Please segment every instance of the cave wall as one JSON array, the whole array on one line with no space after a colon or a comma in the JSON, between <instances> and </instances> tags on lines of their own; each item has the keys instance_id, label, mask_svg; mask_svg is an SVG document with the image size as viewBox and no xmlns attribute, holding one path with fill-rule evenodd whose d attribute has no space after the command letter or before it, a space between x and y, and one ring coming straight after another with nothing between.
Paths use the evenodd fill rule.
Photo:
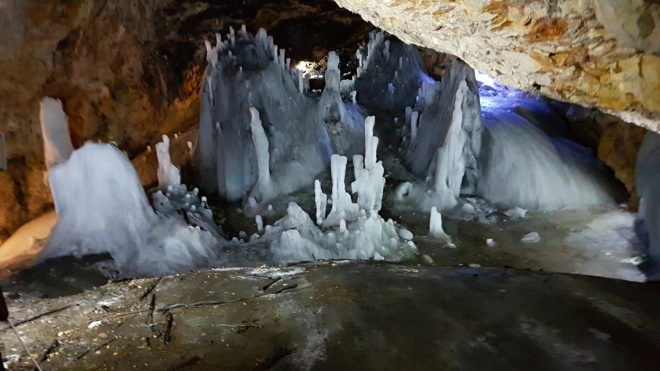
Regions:
<instances>
[{"instance_id":1,"label":"cave wall","mask_svg":"<svg viewBox=\"0 0 660 371\"><path fill-rule=\"evenodd\" d=\"M555 99L591 107L595 106L624 120L660 132L660 16L660 3L656 0L448 0L335 0L339 5L359 14L366 20L410 43L457 56L475 68L490 75L503 84L530 92L539 93Z\"/></svg>"}]
</instances>

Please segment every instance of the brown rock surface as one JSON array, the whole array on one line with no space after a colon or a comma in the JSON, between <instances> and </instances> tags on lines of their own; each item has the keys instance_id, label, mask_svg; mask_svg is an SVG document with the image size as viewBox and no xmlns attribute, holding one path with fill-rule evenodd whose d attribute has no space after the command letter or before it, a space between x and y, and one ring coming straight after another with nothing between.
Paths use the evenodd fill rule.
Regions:
<instances>
[{"instance_id":1,"label":"brown rock surface","mask_svg":"<svg viewBox=\"0 0 660 371\"><path fill-rule=\"evenodd\" d=\"M392 0L335 0L339 5L359 14L366 20L410 43L454 55L464 60L474 68L498 79L501 83L530 92L540 93L556 99L588 106L596 106L625 120L656 131L660 130L660 56L651 54L657 51L658 42L656 25L660 25L660 8L656 1L631 1L607 0L595 1L573 0L546 1L542 0L450 0L429 1Z\"/></svg>"}]
</instances>

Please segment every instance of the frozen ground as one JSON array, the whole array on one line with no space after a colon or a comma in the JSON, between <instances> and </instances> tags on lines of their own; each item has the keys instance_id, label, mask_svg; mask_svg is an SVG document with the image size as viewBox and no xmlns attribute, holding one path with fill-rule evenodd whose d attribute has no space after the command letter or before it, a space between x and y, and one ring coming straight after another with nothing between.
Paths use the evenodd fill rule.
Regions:
<instances>
[{"instance_id":1,"label":"frozen ground","mask_svg":"<svg viewBox=\"0 0 660 371\"><path fill-rule=\"evenodd\" d=\"M644 285L592 277L521 271L510 269L420 267L383 263L344 263L305 264L284 268L210 270L186 275L116 282L76 295L46 300L15 292L7 297L12 320L44 370L76 371L81 370L203 371L210 370L495 370L585 370L651 370L660 355L660 326L656 318L660 304L657 285ZM3 356L10 371L34 370L13 333L0 323L0 343L4 344Z\"/></svg>"}]
</instances>

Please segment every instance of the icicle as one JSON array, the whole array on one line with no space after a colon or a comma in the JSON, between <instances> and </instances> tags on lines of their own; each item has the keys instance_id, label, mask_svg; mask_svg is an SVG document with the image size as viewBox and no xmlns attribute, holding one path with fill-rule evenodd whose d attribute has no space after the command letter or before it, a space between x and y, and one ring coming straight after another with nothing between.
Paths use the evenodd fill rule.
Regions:
<instances>
[{"instance_id":1,"label":"icicle","mask_svg":"<svg viewBox=\"0 0 660 371\"><path fill-rule=\"evenodd\" d=\"M390 41L388 40L387 39L384 43L384 45L383 54L386 59L389 59L390 55L389 46L390 48Z\"/></svg>"},{"instance_id":2,"label":"icicle","mask_svg":"<svg viewBox=\"0 0 660 371\"><path fill-rule=\"evenodd\" d=\"M263 232L263 220L260 214L255 216L255 220L257 227L257 229L259 232Z\"/></svg>"},{"instance_id":3,"label":"icicle","mask_svg":"<svg viewBox=\"0 0 660 371\"><path fill-rule=\"evenodd\" d=\"M351 91L350 95L351 97L352 102L353 104L357 104L356 98L357 92L358 91Z\"/></svg>"},{"instance_id":4,"label":"icicle","mask_svg":"<svg viewBox=\"0 0 660 371\"><path fill-rule=\"evenodd\" d=\"M445 233L442 226L442 216L434 205L431 210L430 218L430 222L429 229L431 236L438 238L442 237L446 237Z\"/></svg>"}]
</instances>

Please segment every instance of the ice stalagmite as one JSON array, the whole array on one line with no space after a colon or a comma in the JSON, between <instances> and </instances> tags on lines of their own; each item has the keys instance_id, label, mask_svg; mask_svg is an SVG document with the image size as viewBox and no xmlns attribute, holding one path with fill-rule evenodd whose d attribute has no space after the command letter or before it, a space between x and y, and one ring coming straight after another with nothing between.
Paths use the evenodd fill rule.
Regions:
<instances>
[{"instance_id":1,"label":"ice stalagmite","mask_svg":"<svg viewBox=\"0 0 660 371\"><path fill-rule=\"evenodd\" d=\"M44 143L44 151L45 163L48 169L67 160L73 151L73 147L71 142L67 120L66 116L63 110L61 101L53 98L45 97L40 104L40 113L41 127Z\"/></svg>"},{"instance_id":2,"label":"ice stalagmite","mask_svg":"<svg viewBox=\"0 0 660 371\"><path fill-rule=\"evenodd\" d=\"M431 101L427 101L423 112L419 115L416 139L412 142L408 151L406 161L412 173L422 178L434 173L436 169L431 167L431 163L437 159L437 150L442 147L443 157L441 161L453 178L466 177L468 184L476 182L476 169L472 168L475 159L480 152L481 138L481 111L477 84L473 70L466 63L456 59L444 76L438 89L434 91ZM457 189L452 189L452 194L460 190L460 181Z\"/></svg>"},{"instance_id":3,"label":"ice stalagmite","mask_svg":"<svg viewBox=\"0 0 660 371\"><path fill-rule=\"evenodd\" d=\"M207 82L202 89L199 142L196 153L203 187L206 191L218 193L230 201L245 201L251 196L259 205L281 194L286 194L313 183L314 176L324 168L333 153L346 154L356 151L352 147L361 133L362 121L357 113L347 110L339 95L339 80L338 59L335 54L330 55L325 89L321 97L317 98L300 89L303 77L297 69L290 68L283 50L279 51L262 28L255 37L245 32L230 32L230 41L221 41L214 47L208 48L211 55L206 72ZM252 125L255 112L259 114L260 125ZM264 164L263 159L268 162L268 183ZM262 152L263 147L268 153L268 157Z\"/></svg>"},{"instance_id":4,"label":"ice stalagmite","mask_svg":"<svg viewBox=\"0 0 660 371\"><path fill-rule=\"evenodd\" d=\"M481 113L477 83L472 69L462 61L456 60L443 78L439 86L430 87L426 90L420 88L420 94L424 95L423 111L417 120L416 112L411 113L411 140L406 156L406 162L412 173L426 182L417 184L403 183L397 191L398 198L414 201L423 211L435 206L440 211L456 206L461 193L473 193L476 189L479 176L477 158L481 149L482 130Z\"/></svg>"},{"instance_id":5,"label":"ice stalagmite","mask_svg":"<svg viewBox=\"0 0 660 371\"><path fill-rule=\"evenodd\" d=\"M351 196L345 191L345 178L347 161L346 157L338 155L333 155L331 159L332 191L332 206L330 212L323 222L324 227L339 225L340 220L356 220L359 214L359 206L351 201Z\"/></svg>"},{"instance_id":6,"label":"ice stalagmite","mask_svg":"<svg viewBox=\"0 0 660 371\"><path fill-rule=\"evenodd\" d=\"M172 164L169 151L169 138L166 134L162 136L163 141L155 145L159 166L157 171L158 183L158 189L165 189L169 186L177 186L181 184L180 170Z\"/></svg>"},{"instance_id":7,"label":"ice stalagmite","mask_svg":"<svg viewBox=\"0 0 660 371\"><path fill-rule=\"evenodd\" d=\"M365 157L356 154L353 159L355 175L355 180L351 185L351 191L358 194L357 202L360 208L367 212L376 211L380 211L382 205L383 189L385 184L384 171L382 162L376 162L376 152L378 144L378 138L373 136L373 130L375 122L375 117L371 116L366 119L365 124Z\"/></svg>"}]
</instances>

